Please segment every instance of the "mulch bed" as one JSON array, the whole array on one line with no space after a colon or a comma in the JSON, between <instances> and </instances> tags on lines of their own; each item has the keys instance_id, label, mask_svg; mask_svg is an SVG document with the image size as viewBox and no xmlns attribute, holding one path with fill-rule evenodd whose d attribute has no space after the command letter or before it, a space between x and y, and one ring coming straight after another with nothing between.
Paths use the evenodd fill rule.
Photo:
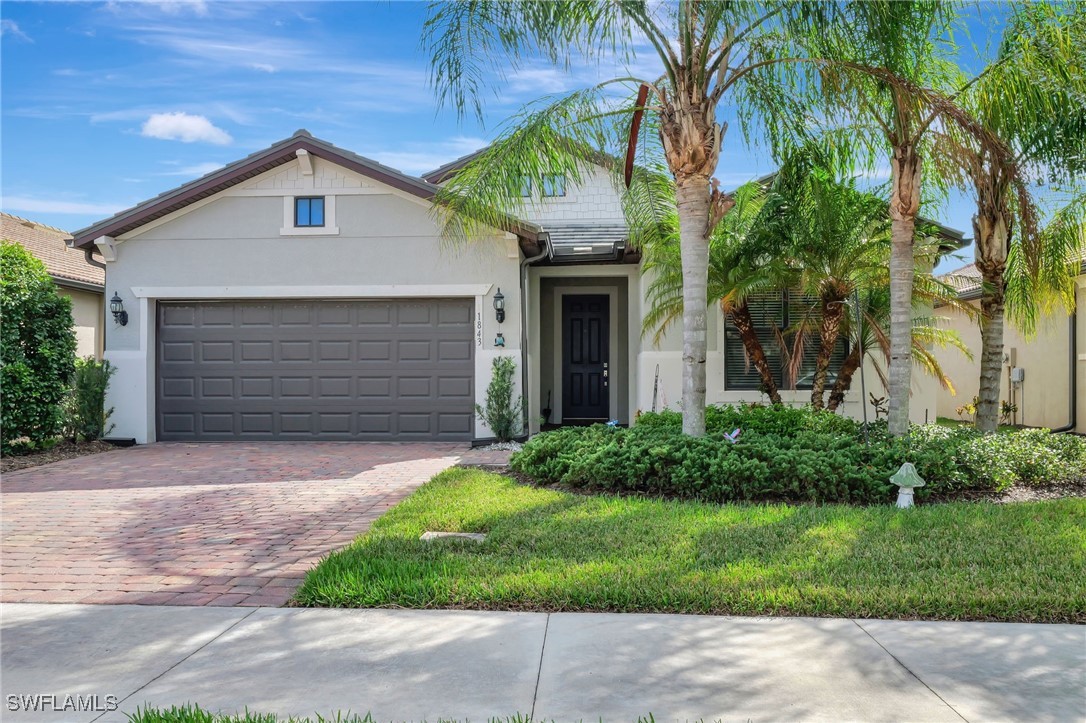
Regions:
<instances>
[{"instance_id":1,"label":"mulch bed","mask_svg":"<svg viewBox=\"0 0 1086 723\"><path fill-rule=\"evenodd\" d=\"M74 443L63 441L50 449L19 456L7 456L0 459L0 472L5 473L47 464L55 462L119 449L115 446L101 441Z\"/></svg>"}]
</instances>

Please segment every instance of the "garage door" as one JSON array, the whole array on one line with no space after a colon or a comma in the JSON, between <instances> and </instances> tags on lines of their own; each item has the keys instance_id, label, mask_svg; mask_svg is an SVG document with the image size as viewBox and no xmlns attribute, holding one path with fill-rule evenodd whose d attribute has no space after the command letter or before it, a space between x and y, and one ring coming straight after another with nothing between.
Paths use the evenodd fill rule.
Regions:
<instances>
[{"instance_id":1,"label":"garage door","mask_svg":"<svg viewBox=\"0 0 1086 723\"><path fill-rule=\"evenodd\" d=\"M157 343L157 427L159 440L469 440L472 436L474 367L471 299L413 299L409 300L278 301L159 303Z\"/></svg>"}]
</instances>

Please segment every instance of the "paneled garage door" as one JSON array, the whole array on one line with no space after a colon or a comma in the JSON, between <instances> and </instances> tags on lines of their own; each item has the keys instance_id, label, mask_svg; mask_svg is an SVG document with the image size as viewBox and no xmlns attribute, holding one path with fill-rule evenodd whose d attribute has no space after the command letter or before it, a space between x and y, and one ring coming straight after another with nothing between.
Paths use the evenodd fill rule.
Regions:
<instances>
[{"instance_id":1,"label":"paneled garage door","mask_svg":"<svg viewBox=\"0 0 1086 723\"><path fill-rule=\"evenodd\" d=\"M159 440L469 440L472 436L473 402L473 301L465 299L412 299L400 300L271 301L158 303L157 347L157 427Z\"/></svg>"}]
</instances>

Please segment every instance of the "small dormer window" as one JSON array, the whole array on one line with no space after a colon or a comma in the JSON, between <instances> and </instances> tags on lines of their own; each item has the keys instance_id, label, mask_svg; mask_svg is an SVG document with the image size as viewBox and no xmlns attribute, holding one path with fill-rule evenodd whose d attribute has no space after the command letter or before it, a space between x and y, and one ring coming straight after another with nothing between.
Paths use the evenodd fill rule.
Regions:
<instances>
[{"instance_id":1,"label":"small dormer window","mask_svg":"<svg viewBox=\"0 0 1086 723\"><path fill-rule=\"evenodd\" d=\"M294 223L295 227L323 227L325 224L325 201L324 197L296 197L295 204Z\"/></svg>"},{"instance_id":2,"label":"small dormer window","mask_svg":"<svg viewBox=\"0 0 1086 723\"><path fill-rule=\"evenodd\" d=\"M542 195L545 197L564 197L566 194L566 180L564 175L560 174L548 174L542 176Z\"/></svg>"}]
</instances>

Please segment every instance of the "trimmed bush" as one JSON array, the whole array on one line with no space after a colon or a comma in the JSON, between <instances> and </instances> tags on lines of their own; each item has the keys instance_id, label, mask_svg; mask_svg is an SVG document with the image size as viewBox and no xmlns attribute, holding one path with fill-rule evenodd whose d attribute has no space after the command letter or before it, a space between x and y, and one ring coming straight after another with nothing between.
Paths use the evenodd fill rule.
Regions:
<instances>
[{"instance_id":1,"label":"trimmed bush","mask_svg":"<svg viewBox=\"0 0 1086 723\"><path fill-rule=\"evenodd\" d=\"M0 245L0 386L0 451L9 454L29 451L50 444L60 431L63 417L61 407L74 366L76 342L74 334L70 299L60 296L44 265L19 245L4 240Z\"/></svg>"},{"instance_id":2,"label":"trimmed bush","mask_svg":"<svg viewBox=\"0 0 1086 723\"><path fill-rule=\"evenodd\" d=\"M1015 483L1034 484L1086 479L1086 438L1052 435L1043 429L986 436L968 427L917 426L904 438L891 438L883 424L869 427L869 443L865 444L862 427L852 420L823 412L781 407L712 408L707 417L708 434L702 438L682 436L678 413L643 415L632 430L602 426L563 429L535 436L511 459L511 467L543 484L561 484L582 489L717 501L777 501L883 503L890 501L897 490L888 480L904 461L911 461L928 484L916 492L919 499L969 490L1001 490ZM737 427L742 430L735 444L723 436Z\"/></svg>"},{"instance_id":3,"label":"trimmed bush","mask_svg":"<svg viewBox=\"0 0 1086 723\"><path fill-rule=\"evenodd\" d=\"M476 412L491 430L499 442L507 442L520 434L523 428L522 415L523 402L521 398L514 399L514 378L517 364L512 356L495 357L492 364L492 377L487 389L486 406L476 405Z\"/></svg>"},{"instance_id":4,"label":"trimmed bush","mask_svg":"<svg viewBox=\"0 0 1086 723\"><path fill-rule=\"evenodd\" d=\"M113 426L107 422L114 409L105 409L105 397L110 379L116 370L108 361L98 362L92 357L76 360L69 396L65 402L65 419L64 436L72 441L91 441L100 439L109 433Z\"/></svg>"}]
</instances>

